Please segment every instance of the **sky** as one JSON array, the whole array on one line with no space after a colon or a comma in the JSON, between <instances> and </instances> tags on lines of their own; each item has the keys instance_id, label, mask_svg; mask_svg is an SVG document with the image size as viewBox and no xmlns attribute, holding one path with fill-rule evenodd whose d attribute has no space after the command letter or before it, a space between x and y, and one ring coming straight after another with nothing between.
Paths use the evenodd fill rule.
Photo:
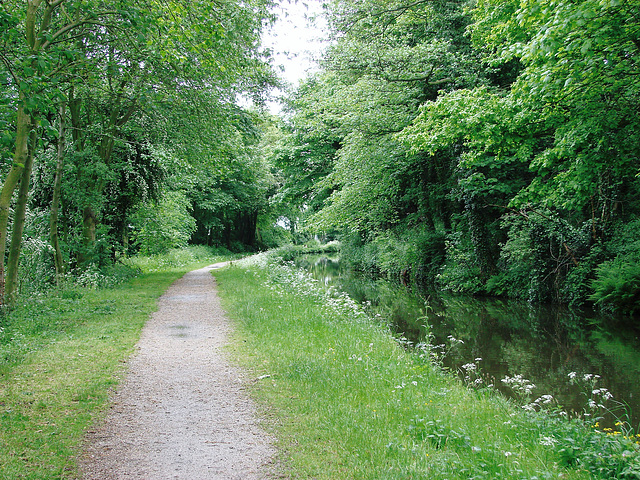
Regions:
<instances>
[{"instance_id":1,"label":"sky","mask_svg":"<svg viewBox=\"0 0 640 480\"><path fill-rule=\"evenodd\" d=\"M326 24L321 15L323 0L281 0L279 5L272 11L279 17L274 26L268 29L263 39L263 46L274 50L274 64L280 76L293 85L297 85L309 72L315 69L314 58L317 58L325 44L322 40L324 28ZM279 107L273 105L272 110Z\"/></svg>"}]
</instances>

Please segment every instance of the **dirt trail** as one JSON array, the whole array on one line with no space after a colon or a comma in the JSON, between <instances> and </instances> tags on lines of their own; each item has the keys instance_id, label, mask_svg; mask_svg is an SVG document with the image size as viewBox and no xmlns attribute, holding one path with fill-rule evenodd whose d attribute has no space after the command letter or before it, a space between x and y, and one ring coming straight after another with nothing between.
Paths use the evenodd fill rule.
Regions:
<instances>
[{"instance_id":1,"label":"dirt trail","mask_svg":"<svg viewBox=\"0 0 640 480\"><path fill-rule=\"evenodd\" d=\"M210 271L225 264L217 264L187 274L173 284L159 300L159 308L144 328L136 353L130 361L128 375L113 398L113 405L106 419L97 431L90 433L85 454L81 462L84 480L136 479L153 480L183 479L188 480L255 480L268 478L268 467L274 454L269 438L257 423L254 406L245 393L242 372L227 362L220 349L225 345L230 326L221 307Z\"/></svg>"}]
</instances>

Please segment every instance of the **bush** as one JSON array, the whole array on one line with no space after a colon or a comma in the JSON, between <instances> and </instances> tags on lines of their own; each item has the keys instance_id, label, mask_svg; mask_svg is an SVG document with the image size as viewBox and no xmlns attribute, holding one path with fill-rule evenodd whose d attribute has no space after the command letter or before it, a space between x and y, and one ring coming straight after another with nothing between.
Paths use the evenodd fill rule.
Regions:
<instances>
[{"instance_id":1,"label":"bush","mask_svg":"<svg viewBox=\"0 0 640 480\"><path fill-rule=\"evenodd\" d=\"M28 238L24 240L20 259L19 274L20 295L31 295L43 293L55 284L55 268L53 264L53 249L49 243L36 238Z\"/></svg>"},{"instance_id":2,"label":"bush","mask_svg":"<svg viewBox=\"0 0 640 480\"><path fill-rule=\"evenodd\" d=\"M640 263L624 256L619 256L612 260L605 262L598 267L596 272L597 278L592 282L593 292L588 298L605 309L614 312L633 314L640 311Z\"/></svg>"},{"instance_id":3,"label":"bush","mask_svg":"<svg viewBox=\"0 0 640 480\"><path fill-rule=\"evenodd\" d=\"M398 233L386 231L365 242L356 236L346 237L341 250L344 258L351 266L355 270L362 272L373 278L381 276L391 280L399 280L403 282L415 282L422 285L433 284L444 262L445 254L445 235L418 227L410 229L406 229Z\"/></svg>"},{"instance_id":4,"label":"bush","mask_svg":"<svg viewBox=\"0 0 640 480\"><path fill-rule=\"evenodd\" d=\"M273 249L293 242L293 237L290 230L280 226L274 225L259 230L259 247L263 249Z\"/></svg>"},{"instance_id":5,"label":"bush","mask_svg":"<svg viewBox=\"0 0 640 480\"><path fill-rule=\"evenodd\" d=\"M614 234L608 246L608 250L614 257L601 263L596 269L595 278L591 284L592 292L589 299L605 310L616 313L633 314L640 311L640 219L626 224L619 224L614 227Z\"/></svg>"},{"instance_id":6,"label":"bush","mask_svg":"<svg viewBox=\"0 0 640 480\"><path fill-rule=\"evenodd\" d=\"M586 298L590 276L595 265L601 258L601 251L593 239L591 220L575 227L552 212L545 211L544 213L532 212L505 217L501 226L507 230L507 239L501 249L497 273L488 280L486 287L487 293L525 299L532 302L561 301L576 306L581 305Z\"/></svg>"},{"instance_id":7,"label":"bush","mask_svg":"<svg viewBox=\"0 0 640 480\"><path fill-rule=\"evenodd\" d=\"M353 234L351 235L345 235L341 240L342 246L341 251L343 260L345 260L352 269L370 276L374 277L380 274L380 270L377 250L375 245L371 243L366 243L359 234Z\"/></svg>"},{"instance_id":8,"label":"bush","mask_svg":"<svg viewBox=\"0 0 640 480\"><path fill-rule=\"evenodd\" d=\"M462 293L473 294L484 293L484 287L481 280L481 271L476 260L476 256L470 240L467 235L463 235L463 232L456 232L447 236L446 243L446 261L441 273L436 278L436 282L438 286L444 290L456 293Z\"/></svg>"}]
</instances>

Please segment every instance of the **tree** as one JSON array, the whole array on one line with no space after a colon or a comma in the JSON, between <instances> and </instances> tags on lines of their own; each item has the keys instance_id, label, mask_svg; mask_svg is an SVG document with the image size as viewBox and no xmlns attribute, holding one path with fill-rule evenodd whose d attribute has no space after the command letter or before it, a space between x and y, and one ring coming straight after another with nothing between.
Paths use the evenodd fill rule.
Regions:
<instances>
[{"instance_id":1,"label":"tree","mask_svg":"<svg viewBox=\"0 0 640 480\"><path fill-rule=\"evenodd\" d=\"M640 7L634 2L619 0L551 1L533 2L482 0L474 2L434 0L412 2L400 0L350 2L335 0L327 8L334 41L325 56L315 89L303 85L294 98L295 113L291 118L292 132L305 134L289 137L288 151L318 152L327 131L339 142L326 169L313 178L313 192L321 201L310 220L320 229L333 228L352 233L346 252L370 263L367 270L404 276L425 267L442 287L457 291L511 295L536 300L559 300L580 304L589 296L590 282L596 278L600 294L609 304L617 294L623 303L637 297L634 281L639 249L620 245L637 231L639 180L638 68ZM313 169L290 154L282 156L283 170L300 180ZM445 258L442 265L420 265L420 258ZM623 272L629 281L611 281Z\"/></svg>"},{"instance_id":2,"label":"tree","mask_svg":"<svg viewBox=\"0 0 640 480\"><path fill-rule=\"evenodd\" d=\"M105 10L90 2L77 2L61 0L50 2L31 0L26 3L26 8L16 2L5 2L2 8L1 19L3 26L3 52L0 57L8 75L9 87L15 94L12 98L12 105L16 110L13 164L6 175L0 193L0 252L5 252L10 201L19 182L23 183L19 197L27 201L30 170L35 152L29 150L29 142L41 117L54 108L56 99L60 98L60 86L64 76L78 59L73 40L109 21L128 22L115 10L110 9ZM16 285L14 281L17 274L12 272L5 292L4 255L0 255L0 288L10 302L14 298ZM21 237L17 237L12 241L16 267L20 249ZM21 235L20 229L14 229L15 235Z\"/></svg>"},{"instance_id":3,"label":"tree","mask_svg":"<svg viewBox=\"0 0 640 480\"><path fill-rule=\"evenodd\" d=\"M133 229L133 239L140 252L145 255L151 255L165 253L170 249L185 247L196 228L196 220L190 215L191 205L189 199L183 194L179 192L167 192L156 206L150 203L142 204L130 218Z\"/></svg>"},{"instance_id":4,"label":"tree","mask_svg":"<svg viewBox=\"0 0 640 480\"><path fill-rule=\"evenodd\" d=\"M0 54L9 94L2 98L8 105L1 118L5 126L9 121L15 125L15 135L2 136L3 143L13 143L13 165L6 173L0 195L0 252L5 250L11 198L22 177L24 188L28 186L28 173L23 174L31 154L28 139L36 126L55 136L52 118L60 107L66 105L70 116L71 140L75 159L82 159L77 171L84 170L76 186L85 192L82 209L85 260L94 242L106 188L118 176L113 159L114 153L146 140L128 138L123 127L133 120L138 124L177 99L183 103L205 97L213 106L200 105L200 111L211 115L222 110L219 105L232 104L240 91L248 91L257 97L272 80L272 74L259 49L258 39L264 22L268 17L269 0L246 2L157 2L153 0L131 4L115 0L111 2L48 1L33 0L24 5L14 1L4 2L0 10L3 50ZM0 261L0 283L4 282L4 255ZM180 128L182 121L163 130L169 132ZM7 299L13 298L15 285L10 284ZM16 247L19 256L20 239L16 238ZM54 217L51 228L57 228Z\"/></svg>"},{"instance_id":5,"label":"tree","mask_svg":"<svg viewBox=\"0 0 640 480\"><path fill-rule=\"evenodd\" d=\"M466 173L461 184L462 191L481 199L484 206L499 205L502 212L491 212L491 218L500 218L508 236L502 240L502 273L493 279L490 287L499 292L527 292L530 299L585 300L584 288L606 249L616 218L637 214L638 163L634 159L638 144L637 104L638 6L630 2L507 2L479 1L473 10L474 22L470 27L474 45L501 80L491 88L450 93L435 102L426 104L412 126L405 129L401 139L415 150L434 152L459 144L463 151L461 166ZM511 276L521 269L513 261L530 262L516 283Z\"/></svg>"},{"instance_id":6,"label":"tree","mask_svg":"<svg viewBox=\"0 0 640 480\"><path fill-rule=\"evenodd\" d=\"M420 152L414 153L395 136L416 118L422 103L438 98L441 92L484 82L485 72L463 31L469 20L464 10L466 2L429 1L415 2L390 0L382 2L331 2L329 16L335 41L322 61L323 73L299 90L293 103L296 113L292 118L292 130L304 134L292 140L302 153L320 151L326 137L334 146L330 161L324 165L329 172L317 171L324 179L314 179L315 197L323 200L309 221L319 230L335 229L356 237L355 243L363 247L385 243L408 243L407 251L426 243L420 239L431 236L440 249L443 245L442 237L451 225L451 217L460 209L448 196L455 182L454 170L456 153L454 147L434 160ZM316 171L301 162L298 170L304 174ZM433 272L434 268L422 266L410 269L416 276L420 270ZM288 168L295 167L297 159L289 154ZM436 257L431 250L422 254Z\"/></svg>"}]
</instances>

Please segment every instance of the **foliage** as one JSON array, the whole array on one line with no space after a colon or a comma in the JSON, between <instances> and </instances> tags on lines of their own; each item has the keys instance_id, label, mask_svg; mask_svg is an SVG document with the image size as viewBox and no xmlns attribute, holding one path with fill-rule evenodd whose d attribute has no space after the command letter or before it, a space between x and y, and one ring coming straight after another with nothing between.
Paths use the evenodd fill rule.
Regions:
<instances>
[{"instance_id":1,"label":"foliage","mask_svg":"<svg viewBox=\"0 0 640 480\"><path fill-rule=\"evenodd\" d=\"M441 233L431 231L422 227L415 227L398 233L390 230L382 233L366 243L358 234L345 235L342 241L341 255L354 270L362 272L372 277L381 276L406 283L415 282L421 285L432 284L439 273L445 254L445 240Z\"/></svg>"},{"instance_id":2,"label":"foliage","mask_svg":"<svg viewBox=\"0 0 640 480\"><path fill-rule=\"evenodd\" d=\"M469 238L460 232L449 234L446 241L446 248L447 256L441 272L436 276L436 282L442 289L460 293L479 294L483 293L483 287L481 279L481 272Z\"/></svg>"},{"instance_id":3,"label":"foliage","mask_svg":"<svg viewBox=\"0 0 640 480\"><path fill-rule=\"evenodd\" d=\"M604 309L625 314L634 314L638 310L640 290L640 243L638 239L638 232L640 228L640 221L635 220L626 224L618 225L609 247L611 254L611 258L599 264L595 272L595 277L592 283L593 291L589 298Z\"/></svg>"},{"instance_id":4,"label":"foliage","mask_svg":"<svg viewBox=\"0 0 640 480\"><path fill-rule=\"evenodd\" d=\"M197 189L172 188L170 176L177 174L175 158L183 158L201 178L213 179L213 191L235 189L227 206L236 210L224 223L227 238L248 230L247 236L228 240L254 244L249 227L264 201L264 189L269 180L261 162L253 159L249 141L255 120L235 105L237 95L251 96L256 102L276 79L259 44L260 33L271 18L269 0L218 2L149 1L137 2L84 2L65 0L54 2L3 2L0 11L1 30L0 79L5 87L0 98L0 156L7 160L12 149L14 160L3 167L3 186L0 201L0 249L4 249L10 225L10 200L30 156L36 159L34 194L30 196L31 208L58 210L51 231L32 240L46 242L51 235L59 236L65 270L97 264L101 268L128 249L130 218L141 203L157 200L163 187L188 193L200 231L209 228L207 215L198 215L198 208L206 212L209 198L195 195ZM4 275L2 254L0 258L0 278Z\"/></svg>"},{"instance_id":5,"label":"foliage","mask_svg":"<svg viewBox=\"0 0 640 480\"><path fill-rule=\"evenodd\" d=\"M211 247L199 245L200 246L189 246L185 248L173 249L165 253L146 256L138 254L126 260L125 263L130 264L132 268L138 269L145 273L184 270L191 267L208 265L228 259L232 259L237 257L223 247Z\"/></svg>"},{"instance_id":6,"label":"foliage","mask_svg":"<svg viewBox=\"0 0 640 480\"><path fill-rule=\"evenodd\" d=\"M139 248L142 255L162 254L173 248L185 247L196 228L196 222L189 212L191 205L185 195L180 192L167 192L157 205L147 204L140 206L130 219L134 243Z\"/></svg>"},{"instance_id":7,"label":"foliage","mask_svg":"<svg viewBox=\"0 0 640 480\"><path fill-rule=\"evenodd\" d=\"M596 271L597 278L593 281L593 287L594 291L590 298L598 304L610 305L617 310L630 314L637 312L640 307L640 263L636 262L629 262L628 259L620 258L602 263Z\"/></svg>"},{"instance_id":8,"label":"foliage","mask_svg":"<svg viewBox=\"0 0 640 480\"><path fill-rule=\"evenodd\" d=\"M307 168L291 155L282 157L285 186L313 171L313 180L302 183L314 205L307 224L320 231L337 230L346 237L345 252L357 267L375 274L418 270L427 262L442 288L458 292L483 293L583 305L591 301L610 310L630 311L637 295L637 256L619 252L617 239L640 214L637 152L640 139L637 106L640 90L637 72L639 9L634 2L589 0L528 2L485 0L474 2L412 2L404 0L349 2L335 0L328 5L327 13L334 41L321 62L322 69L292 94L288 151L320 152L333 141L339 142L319 169ZM432 244L428 249L413 246L410 231L423 232ZM444 238L444 252L429 263L424 257L440 250Z\"/></svg>"}]
</instances>

